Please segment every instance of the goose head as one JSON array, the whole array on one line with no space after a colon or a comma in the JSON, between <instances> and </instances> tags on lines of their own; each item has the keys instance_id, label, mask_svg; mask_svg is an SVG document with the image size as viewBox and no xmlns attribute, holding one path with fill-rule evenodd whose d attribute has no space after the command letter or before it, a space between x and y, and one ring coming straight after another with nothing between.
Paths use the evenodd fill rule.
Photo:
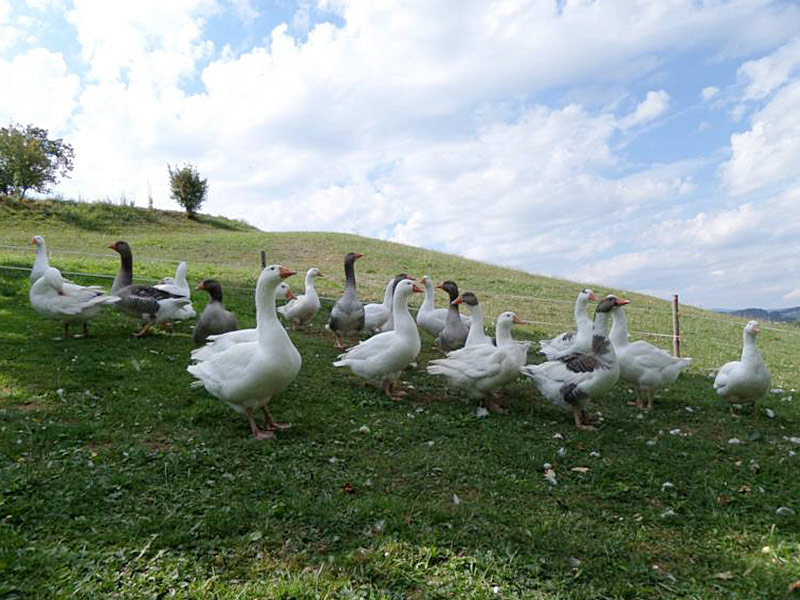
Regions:
<instances>
[{"instance_id":1,"label":"goose head","mask_svg":"<svg viewBox=\"0 0 800 600\"><path fill-rule=\"evenodd\" d=\"M363 254L355 252L349 252L349 253L345 255L345 257L344 261L345 265L352 265L355 261L356 260L364 256L363 255Z\"/></svg>"},{"instance_id":2,"label":"goose head","mask_svg":"<svg viewBox=\"0 0 800 600\"><path fill-rule=\"evenodd\" d=\"M745 325L744 330L747 334L754 336L758 334L761 330L760 324L756 320L751 320Z\"/></svg>"},{"instance_id":3,"label":"goose head","mask_svg":"<svg viewBox=\"0 0 800 600\"><path fill-rule=\"evenodd\" d=\"M530 321L523 320L518 317L513 311L507 311L502 313L498 316L496 321L497 325L503 324L507 323L509 327L514 324L530 324Z\"/></svg>"},{"instance_id":4,"label":"goose head","mask_svg":"<svg viewBox=\"0 0 800 600\"><path fill-rule=\"evenodd\" d=\"M118 253L122 256L131 256L132 254L131 249L129 244L125 241L121 240L110 244L107 246Z\"/></svg>"},{"instance_id":5,"label":"goose head","mask_svg":"<svg viewBox=\"0 0 800 600\"><path fill-rule=\"evenodd\" d=\"M325 277L318 268L310 268L307 272L307 277L315 278L320 277Z\"/></svg>"},{"instance_id":6,"label":"goose head","mask_svg":"<svg viewBox=\"0 0 800 600\"><path fill-rule=\"evenodd\" d=\"M37 246L37 248L44 245L45 242L43 237L39 235L34 235L36 236L33 236L30 243L33 245Z\"/></svg>"},{"instance_id":7,"label":"goose head","mask_svg":"<svg viewBox=\"0 0 800 600\"><path fill-rule=\"evenodd\" d=\"M435 286L437 289L441 289L448 293L450 297L451 303L459 296L459 292L457 284L454 281L447 280Z\"/></svg>"},{"instance_id":8,"label":"goose head","mask_svg":"<svg viewBox=\"0 0 800 600\"><path fill-rule=\"evenodd\" d=\"M586 303L593 301L597 301L597 296L594 291L589 288L585 288L580 292L578 297L581 302Z\"/></svg>"},{"instance_id":9,"label":"goose head","mask_svg":"<svg viewBox=\"0 0 800 600\"><path fill-rule=\"evenodd\" d=\"M286 282L282 281L277 288L276 297L282 295L288 300L292 300L296 298L296 297L290 287Z\"/></svg>"},{"instance_id":10,"label":"goose head","mask_svg":"<svg viewBox=\"0 0 800 600\"><path fill-rule=\"evenodd\" d=\"M630 303L631 301L627 299L619 298L611 294L601 300L596 309L596 312L603 313L607 313L611 311L617 307L623 306Z\"/></svg>"},{"instance_id":11,"label":"goose head","mask_svg":"<svg viewBox=\"0 0 800 600\"><path fill-rule=\"evenodd\" d=\"M474 293L470 292L465 292L461 294L454 300L452 302L453 305L465 304L471 308L471 309L479 305L478 299Z\"/></svg>"},{"instance_id":12,"label":"goose head","mask_svg":"<svg viewBox=\"0 0 800 600\"><path fill-rule=\"evenodd\" d=\"M405 278L398 281L395 288L395 298L407 298L413 293L420 293L423 291L412 279L408 278L408 279Z\"/></svg>"},{"instance_id":13,"label":"goose head","mask_svg":"<svg viewBox=\"0 0 800 600\"><path fill-rule=\"evenodd\" d=\"M208 292L212 299L222 301L222 289L220 284L217 280L211 279L206 279L197 284L196 289L199 290Z\"/></svg>"}]
</instances>

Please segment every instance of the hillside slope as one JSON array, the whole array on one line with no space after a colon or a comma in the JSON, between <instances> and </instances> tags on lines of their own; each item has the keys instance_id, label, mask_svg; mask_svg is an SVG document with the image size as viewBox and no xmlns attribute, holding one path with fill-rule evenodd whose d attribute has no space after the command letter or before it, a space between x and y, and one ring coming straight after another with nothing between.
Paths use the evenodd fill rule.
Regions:
<instances>
[{"instance_id":1,"label":"hillside slope","mask_svg":"<svg viewBox=\"0 0 800 600\"><path fill-rule=\"evenodd\" d=\"M258 273L261 251L265 249L268 262L280 262L302 273L311 266L318 266L327 277L317 282L321 295L336 298L342 288L342 257L346 252L357 251L366 255L357 264L358 289L364 298L380 302L387 279L401 271L417 277L427 273L437 281L453 278L462 289L477 292L490 317L508 309L536 322L525 337L544 338L572 328L573 298L580 289L590 284L599 294L615 292L634 300L628 311L632 334L671 350L672 319L670 303L653 297L585 282L579 283L522 272L438 252L347 234L323 233L264 232L240 222L200 214L198 220L188 220L183 213L112 205L50 201L16 202L0 197L0 265L29 265L34 254L27 244L34 234L45 235L52 263L64 270L113 275L118 267L117 256L105 246L116 239L126 239L133 246L136 276L150 282L172 273L178 260L188 260L190 282L213 276L226 285L230 294L249 295ZM738 357L741 345L741 327L747 319L681 306L682 355L695 358L693 369L708 373L721 364ZM800 388L800 328L776 324L764 329L759 342L774 374L776 385ZM438 292L437 305L444 305L445 294ZM299 276L293 285L303 287Z\"/></svg>"}]
</instances>

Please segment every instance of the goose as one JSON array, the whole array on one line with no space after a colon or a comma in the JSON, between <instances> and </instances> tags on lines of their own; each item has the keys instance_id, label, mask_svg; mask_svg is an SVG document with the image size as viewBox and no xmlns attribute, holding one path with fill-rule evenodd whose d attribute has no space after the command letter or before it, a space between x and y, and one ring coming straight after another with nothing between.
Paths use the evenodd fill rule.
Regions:
<instances>
[{"instance_id":1,"label":"goose","mask_svg":"<svg viewBox=\"0 0 800 600\"><path fill-rule=\"evenodd\" d=\"M548 340L541 340L539 344L541 353L545 355L548 360L553 360L561 355L576 351L587 351L591 348L592 328L592 320L587 313L588 302L597 300L596 294L590 288L584 288L577 296L574 308L574 318L577 331L564 332Z\"/></svg>"},{"instance_id":2,"label":"goose","mask_svg":"<svg viewBox=\"0 0 800 600\"><path fill-rule=\"evenodd\" d=\"M434 286L430 276L425 275L417 282L423 286L424 292L423 302L417 313L416 318L417 325L422 329L435 338L439 336L445 326L449 308L434 308ZM468 329L470 322L470 317L462 315L460 317Z\"/></svg>"},{"instance_id":3,"label":"goose","mask_svg":"<svg viewBox=\"0 0 800 600\"><path fill-rule=\"evenodd\" d=\"M423 292L412 280L404 279L397 284L394 294L393 305L394 330L380 333L360 343L341 354L333 364L336 367L348 367L355 374L368 380L379 381L382 389L387 396L396 399L406 393L394 388L400 373L417 358L421 348L419 333L415 323L408 310L408 303L410 295L415 292Z\"/></svg>"},{"instance_id":4,"label":"goose","mask_svg":"<svg viewBox=\"0 0 800 600\"><path fill-rule=\"evenodd\" d=\"M459 292L457 284L453 281L447 280L436 286L448 293L450 301L447 308L447 314L444 327L434 342L445 352L458 349L464 346L472 324L465 324L459 313L459 305L456 301L459 296Z\"/></svg>"},{"instance_id":5,"label":"goose","mask_svg":"<svg viewBox=\"0 0 800 600\"><path fill-rule=\"evenodd\" d=\"M187 263L182 261L178 264L174 278L170 277L164 278L157 284L154 287L171 293L177 296L181 296L190 299L191 293L189 284L186 277L187 269ZM175 320L185 320L197 317L196 313L190 302L189 304L179 309L174 316Z\"/></svg>"},{"instance_id":6,"label":"goose","mask_svg":"<svg viewBox=\"0 0 800 600\"><path fill-rule=\"evenodd\" d=\"M392 315L393 295L398 282L409 277L405 273L401 273L392 278L388 283L385 290L384 299L381 304L373 303L364 305L365 317L365 322L364 329L371 333L375 333L389 331L393 330L393 320Z\"/></svg>"},{"instance_id":7,"label":"goose","mask_svg":"<svg viewBox=\"0 0 800 600\"><path fill-rule=\"evenodd\" d=\"M619 378L619 366L613 346L607 338L607 322L610 311L616 306L627 304L630 301L610 295L598 303L593 323L591 350L584 352L575 352L538 365L527 365L520 368L523 374L533 379L542 395L554 405L572 409L575 425L579 429L594 430L584 411L589 398L595 398L609 391Z\"/></svg>"},{"instance_id":8,"label":"goose","mask_svg":"<svg viewBox=\"0 0 800 600\"><path fill-rule=\"evenodd\" d=\"M520 370L525 364L530 343L515 342L511 335L512 324L528 323L509 310L498 315L496 326L496 335L497 345L483 344L466 347L448 353L445 358L432 360L427 367L427 372L432 375L444 375L452 385L465 391L469 397L482 400L487 409L497 413L504 412L494 399L486 397L493 391L515 380L520 374Z\"/></svg>"},{"instance_id":9,"label":"goose","mask_svg":"<svg viewBox=\"0 0 800 600\"><path fill-rule=\"evenodd\" d=\"M483 311L474 293L470 292L464 292L452 303L457 304L466 304L471 313L471 321L467 338L464 345L467 347L485 344L492 344L492 339L484 333L484 318Z\"/></svg>"},{"instance_id":10,"label":"goose","mask_svg":"<svg viewBox=\"0 0 800 600\"><path fill-rule=\"evenodd\" d=\"M304 293L291 300L286 304L278 308L278 311L285 319L296 327L302 326L310 321L315 317L321 306L315 287L315 278L324 276L318 268L309 268L305 277L305 286Z\"/></svg>"},{"instance_id":11,"label":"goose","mask_svg":"<svg viewBox=\"0 0 800 600\"><path fill-rule=\"evenodd\" d=\"M120 254L121 266L112 284L112 294L121 299L114 305L119 309L144 323L140 330L133 337L142 337L152 325L174 320L178 310L190 303L189 299L151 286L140 284L133 284L133 262L131 249L128 243L120 240L107 246Z\"/></svg>"},{"instance_id":12,"label":"goose","mask_svg":"<svg viewBox=\"0 0 800 600\"><path fill-rule=\"evenodd\" d=\"M357 295L354 262L364 255L354 252L350 252L345 256L344 265L346 283L345 290L342 297L336 301L331 312L328 327L335 335L334 347L344 348L342 337L356 337L364 328L365 315L363 304Z\"/></svg>"},{"instance_id":13,"label":"goose","mask_svg":"<svg viewBox=\"0 0 800 600\"><path fill-rule=\"evenodd\" d=\"M275 303L276 289L282 280L296 273L279 265L272 265L263 269L258 280L255 293L257 332L257 340L235 345L187 367L187 371L197 379L191 386L205 388L209 393L225 403L231 408L247 417L253 437L257 439L275 439L277 430L291 425L274 422L268 409L268 403L274 396L283 391L294 381L301 367L302 361L301 357L278 318ZM264 413L265 429L258 428L252 414L258 408Z\"/></svg>"},{"instance_id":14,"label":"goose","mask_svg":"<svg viewBox=\"0 0 800 600\"><path fill-rule=\"evenodd\" d=\"M36 246L36 257L30 273L30 282L33 284L44 275L45 271L50 267L44 237L37 235L31 239L31 244ZM102 288L98 286L81 286L63 277L59 270L63 284L63 288L68 292L71 291L77 293L82 290L89 289L102 292Z\"/></svg>"},{"instance_id":15,"label":"goose","mask_svg":"<svg viewBox=\"0 0 800 600\"><path fill-rule=\"evenodd\" d=\"M104 305L115 303L119 301L117 297L104 294L98 286L82 286L67 282L57 268L47 267L44 272L32 285L29 292L29 299L34 310L42 316L61 321L63 325L63 338L69 338L68 328L70 324L83 324L83 338L89 337L88 322L97 316Z\"/></svg>"},{"instance_id":16,"label":"goose","mask_svg":"<svg viewBox=\"0 0 800 600\"><path fill-rule=\"evenodd\" d=\"M236 318L230 311L226 310L223 304L223 295L221 286L217 280L211 279L205 279L197 285L196 289L208 292L210 300L206 305L197 322L193 334L193 339L196 345L204 345L209 335L216 335L238 330L238 323Z\"/></svg>"},{"instance_id":17,"label":"goose","mask_svg":"<svg viewBox=\"0 0 800 600\"><path fill-rule=\"evenodd\" d=\"M630 343L626 313L623 306L615 306L611 312L613 320L609 338L615 350L620 369L620 378L634 385L636 392L636 407L645 408L643 397L647 398L646 408L651 411L653 406L655 390L675 382L683 369L687 368L692 362L692 358L677 358L660 348L641 340Z\"/></svg>"},{"instance_id":18,"label":"goose","mask_svg":"<svg viewBox=\"0 0 800 600\"><path fill-rule=\"evenodd\" d=\"M31 240L31 245L36 245L36 257L30 273L30 279L31 285L44 275L44 273L49 266L49 261L44 238L39 235L34 235Z\"/></svg>"},{"instance_id":19,"label":"goose","mask_svg":"<svg viewBox=\"0 0 800 600\"><path fill-rule=\"evenodd\" d=\"M756 321L749 321L743 328L743 346L740 360L726 363L719 370L714 381L714 389L719 396L727 400L733 409L732 403L748 402L752 403L752 415L755 416L756 406L756 401L766 393L771 383L771 374L756 345L756 337L760 330L760 324Z\"/></svg>"},{"instance_id":20,"label":"goose","mask_svg":"<svg viewBox=\"0 0 800 600\"><path fill-rule=\"evenodd\" d=\"M193 360L206 360L213 355L222 352L234 344L253 342L258 339L257 328L242 329L232 330L225 333L213 334L209 334L206 339L206 345L191 350L191 356ZM275 290L275 301L280 297L285 297L290 300L294 299L294 295L287 283L282 280Z\"/></svg>"}]
</instances>

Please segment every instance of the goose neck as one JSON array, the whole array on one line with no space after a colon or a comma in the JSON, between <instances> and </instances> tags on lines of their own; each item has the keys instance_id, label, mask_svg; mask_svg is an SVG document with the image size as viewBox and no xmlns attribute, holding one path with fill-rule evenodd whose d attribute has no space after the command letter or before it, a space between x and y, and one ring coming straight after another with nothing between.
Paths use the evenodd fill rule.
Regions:
<instances>
[{"instance_id":1,"label":"goose neck","mask_svg":"<svg viewBox=\"0 0 800 600\"><path fill-rule=\"evenodd\" d=\"M394 280L391 280L386 286L382 305L387 309L391 309L392 305L393 295L393 287Z\"/></svg>"},{"instance_id":2,"label":"goose neck","mask_svg":"<svg viewBox=\"0 0 800 600\"><path fill-rule=\"evenodd\" d=\"M350 261L346 261L344 266L346 283L347 288L355 289L356 285L356 281L355 272L354 262Z\"/></svg>"},{"instance_id":3,"label":"goose neck","mask_svg":"<svg viewBox=\"0 0 800 600\"><path fill-rule=\"evenodd\" d=\"M511 332L512 322L503 320L505 321L498 321L495 331L496 342L498 347L508 345L514 341Z\"/></svg>"},{"instance_id":4,"label":"goose neck","mask_svg":"<svg viewBox=\"0 0 800 600\"><path fill-rule=\"evenodd\" d=\"M133 281L133 262L131 253L127 252L122 252L120 255L120 268L112 284L112 292L118 291L120 289L131 285Z\"/></svg>"},{"instance_id":5,"label":"goose neck","mask_svg":"<svg viewBox=\"0 0 800 600\"><path fill-rule=\"evenodd\" d=\"M412 330L416 330L416 324L414 320L411 316L408 308L409 294L401 292L399 288L395 291L392 306L392 311L393 327L395 331L402 333Z\"/></svg>"},{"instance_id":6,"label":"goose neck","mask_svg":"<svg viewBox=\"0 0 800 600\"><path fill-rule=\"evenodd\" d=\"M612 312L613 320L609 338L614 346L620 346L627 345L629 336L626 312L622 308L618 308Z\"/></svg>"},{"instance_id":7,"label":"goose neck","mask_svg":"<svg viewBox=\"0 0 800 600\"><path fill-rule=\"evenodd\" d=\"M432 282L430 279L426 279L424 283L424 296L422 306L423 309L428 310L432 310L434 307L434 287Z\"/></svg>"},{"instance_id":8,"label":"goose neck","mask_svg":"<svg viewBox=\"0 0 800 600\"><path fill-rule=\"evenodd\" d=\"M481 306L479 304L470 307L471 311L471 320L466 345L473 345L470 343L485 336L484 327L484 315Z\"/></svg>"},{"instance_id":9,"label":"goose neck","mask_svg":"<svg viewBox=\"0 0 800 600\"><path fill-rule=\"evenodd\" d=\"M761 356L756 343L756 337L753 333L745 331L743 337L743 346L741 360L744 361L760 358Z\"/></svg>"}]
</instances>

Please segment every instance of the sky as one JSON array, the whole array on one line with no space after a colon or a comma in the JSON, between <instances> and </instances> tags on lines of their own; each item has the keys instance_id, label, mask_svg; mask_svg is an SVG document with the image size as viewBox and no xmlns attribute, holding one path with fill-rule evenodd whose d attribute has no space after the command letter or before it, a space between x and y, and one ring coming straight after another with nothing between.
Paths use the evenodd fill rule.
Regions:
<instances>
[{"instance_id":1,"label":"sky","mask_svg":"<svg viewBox=\"0 0 800 600\"><path fill-rule=\"evenodd\" d=\"M350 232L443 251L537 273L668 297L677 292L685 302L709 308L800 306L800 3L765 0L495 0L140 0L131 3L100 0L0 0L0 123L32 123L69 142L75 150L75 170L53 190L67 199L127 201L146 207L149 192L158 208L179 209L169 195L167 165L193 164L210 183L204 212L240 218L267 231L329 231Z\"/></svg>"}]
</instances>

